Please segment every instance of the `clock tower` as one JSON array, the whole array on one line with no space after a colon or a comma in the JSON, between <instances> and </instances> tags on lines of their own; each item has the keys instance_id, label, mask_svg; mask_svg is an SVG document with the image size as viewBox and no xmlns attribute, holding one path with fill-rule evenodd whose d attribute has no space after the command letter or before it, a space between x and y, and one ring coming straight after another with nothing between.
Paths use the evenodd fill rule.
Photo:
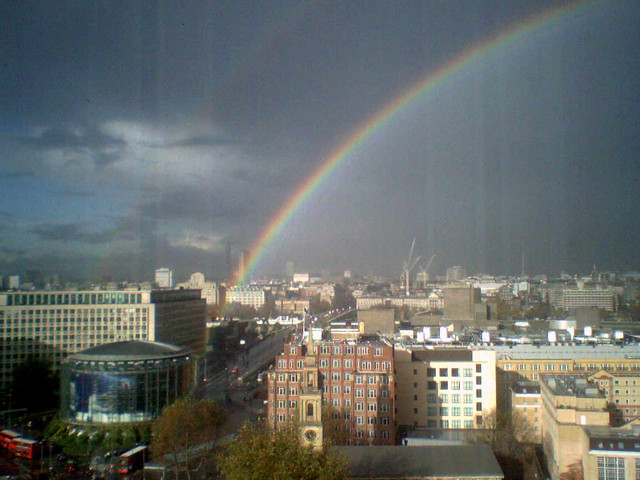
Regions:
<instances>
[{"instance_id":1,"label":"clock tower","mask_svg":"<svg viewBox=\"0 0 640 480\"><path fill-rule=\"evenodd\" d=\"M319 375L314 343L311 330L309 331L303 370L303 382L301 388L301 393L299 399L299 424L300 432L303 443L311 445L316 449L321 448L323 443L322 410L322 392L319 383Z\"/></svg>"}]
</instances>

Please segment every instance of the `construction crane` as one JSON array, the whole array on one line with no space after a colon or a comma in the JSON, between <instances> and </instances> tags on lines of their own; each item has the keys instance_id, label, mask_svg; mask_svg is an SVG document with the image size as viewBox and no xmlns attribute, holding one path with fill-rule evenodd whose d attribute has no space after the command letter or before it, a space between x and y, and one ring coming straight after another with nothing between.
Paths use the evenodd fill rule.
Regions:
<instances>
[{"instance_id":1,"label":"construction crane","mask_svg":"<svg viewBox=\"0 0 640 480\"><path fill-rule=\"evenodd\" d=\"M415 243L416 240L414 236L411 246L408 257L403 266L403 281L405 288L405 294L408 296L410 293L410 273L416 265L421 258L421 256L416 257L415 260L412 260Z\"/></svg>"},{"instance_id":2,"label":"construction crane","mask_svg":"<svg viewBox=\"0 0 640 480\"><path fill-rule=\"evenodd\" d=\"M425 288L427 281L428 274L428 270L430 266L436 255L435 254L431 256L425 267L419 267L419 275L421 278L421 280L416 279L417 285L421 281L422 285L417 288Z\"/></svg>"}]
</instances>

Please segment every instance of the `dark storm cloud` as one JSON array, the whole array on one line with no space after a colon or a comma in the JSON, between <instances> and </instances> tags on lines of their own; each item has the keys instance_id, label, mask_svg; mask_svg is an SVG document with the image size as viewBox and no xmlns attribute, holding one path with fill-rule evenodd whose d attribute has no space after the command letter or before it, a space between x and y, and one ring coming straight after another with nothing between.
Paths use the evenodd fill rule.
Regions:
<instances>
[{"instance_id":1,"label":"dark storm cloud","mask_svg":"<svg viewBox=\"0 0 640 480\"><path fill-rule=\"evenodd\" d=\"M114 232L110 230L102 232L89 232L84 224L76 223L66 223L64 224L42 224L32 227L30 231L37 236L40 240L65 243L70 242L97 244L105 243L114 239Z\"/></svg>"},{"instance_id":2,"label":"dark storm cloud","mask_svg":"<svg viewBox=\"0 0 640 480\"><path fill-rule=\"evenodd\" d=\"M136 207L139 217L165 221L176 220L188 220L205 221L225 219L229 221L239 221L247 212L247 205L222 198L215 193L204 189L199 189L186 186L182 188L171 188L159 193L144 201Z\"/></svg>"},{"instance_id":3,"label":"dark storm cloud","mask_svg":"<svg viewBox=\"0 0 640 480\"><path fill-rule=\"evenodd\" d=\"M66 129L53 127L45 129L39 136L25 137L15 137L16 141L22 144L47 149L82 148L96 148L124 146L125 142L121 139L115 138L95 130L91 130L85 133L79 133Z\"/></svg>"},{"instance_id":4,"label":"dark storm cloud","mask_svg":"<svg viewBox=\"0 0 640 480\"><path fill-rule=\"evenodd\" d=\"M211 147L235 145L240 145L239 141L228 138L213 136L207 136L204 135L200 136L194 136L160 146L165 147Z\"/></svg>"}]
</instances>

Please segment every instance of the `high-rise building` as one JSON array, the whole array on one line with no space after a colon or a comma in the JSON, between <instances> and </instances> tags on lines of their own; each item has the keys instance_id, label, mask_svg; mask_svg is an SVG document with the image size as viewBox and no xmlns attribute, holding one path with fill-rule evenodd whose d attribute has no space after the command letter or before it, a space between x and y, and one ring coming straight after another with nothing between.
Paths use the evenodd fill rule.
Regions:
<instances>
[{"instance_id":1,"label":"high-rise building","mask_svg":"<svg viewBox=\"0 0 640 480\"><path fill-rule=\"evenodd\" d=\"M323 438L334 437L338 431L339 443L391 445L395 443L395 391L393 345L384 339L372 336L363 336L356 340L304 340L299 336L284 345L284 352L276 357L275 369L269 373L268 417L270 424L276 428L293 420L298 422L303 439L317 447ZM327 407L324 411L320 409L323 404ZM331 431L325 431L328 425Z\"/></svg>"},{"instance_id":2,"label":"high-rise building","mask_svg":"<svg viewBox=\"0 0 640 480\"><path fill-rule=\"evenodd\" d=\"M155 271L155 283L161 288L173 288L173 272L168 268L160 268Z\"/></svg>"},{"instance_id":3,"label":"high-rise building","mask_svg":"<svg viewBox=\"0 0 640 480\"><path fill-rule=\"evenodd\" d=\"M0 293L0 388L7 386L14 368L29 357L37 357L51 361L56 370L64 358L71 354L106 343L129 340L142 340L167 342L186 347L198 355L204 351L206 327L205 302L196 290L120 291L58 291L6 292Z\"/></svg>"},{"instance_id":4,"label":"high-rise building","mask_svg":"<svg viewBox=\"0 0 640 480\"><path fill-rule=\"evenodd\" d=\"M293 261L287 261L285 265L285 273L287 280L292 280L295 272L295 265Z\"/></svg>"},{"instance_id":5,"label":"high-rise building","mask_svg":"<svg viewBox=\"0 0 640 480\"><path fill-rule=\"evenodd\" d=\"M467 276L466 270L461 266L453 266L446 270L446 282L452 282L464 280Z\"/></svg>"},{"instance_id":6,"label":"high-rise building","mask_svg":"<svg viewBox=\"0 0 640 480\"><path fill-rule=\"evenodd\" d=\"M10 290L16 290L20 288L20 276L18 275L10 275L8 279L8 283L7 288Z\"/></svg>"}]
</instances>

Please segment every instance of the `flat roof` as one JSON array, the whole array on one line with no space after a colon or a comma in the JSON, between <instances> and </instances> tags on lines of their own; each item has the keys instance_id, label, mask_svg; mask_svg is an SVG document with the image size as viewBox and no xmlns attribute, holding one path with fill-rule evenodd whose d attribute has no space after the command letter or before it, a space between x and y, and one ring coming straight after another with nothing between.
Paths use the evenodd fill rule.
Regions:
<instances>
[{"instance_id":1,"label":"flat roof","mask_svg":"<svg viewBox=\"0 0 640 480\"><path fill-rule=\"evenodd\" d=\"M576 344L566 344L540 345L523 344L514 346L500 345L483 345L481 349L492 349L496 351L498 360L539 359L564 359L568 360L575 359L616 359L635 358L640 359L640 344L625 344L621 345L603 344L586 345Z\"/></svg>"},{"instance_id":2,"label":"flat roof","mask_svg":"<svg viewBox=\"0 0 640 480\"><path fill-rule=\"evenodd\" d=\"M439 349L416 350L412 351L412 360L421 361L452 361L471 362L473 359L473 354L471 350L466 348L447 348Z\"/></svg>"},{"instance_id":3,"label":"flat roof","mask_svg":"<svg viewBox=\"0 0 640 480\"><path fill-rule=\"evenodd\" d=\"M137 360L172 357L186 355L190 352L182 347L166 343L146 341L135 341L131 340L104 344L93 347L69 356L68 360L87 360L91 361L108 360L122 361L123 360Z\"/></svg>"},{"instance_id":4,"label":"flat roof","mask_svg":"<svg viewBox=\"0 0 640 480\"><path fill-rule=\"evenodd\" d=\"M339 455L343 455L347 462L347 477L352 478L381 479L410 479L453 477L474 477L503 478L504 475L489 445L483 444L468 445L408 446L354 446L332 447Z\"/></svg>"}]
</instances>

